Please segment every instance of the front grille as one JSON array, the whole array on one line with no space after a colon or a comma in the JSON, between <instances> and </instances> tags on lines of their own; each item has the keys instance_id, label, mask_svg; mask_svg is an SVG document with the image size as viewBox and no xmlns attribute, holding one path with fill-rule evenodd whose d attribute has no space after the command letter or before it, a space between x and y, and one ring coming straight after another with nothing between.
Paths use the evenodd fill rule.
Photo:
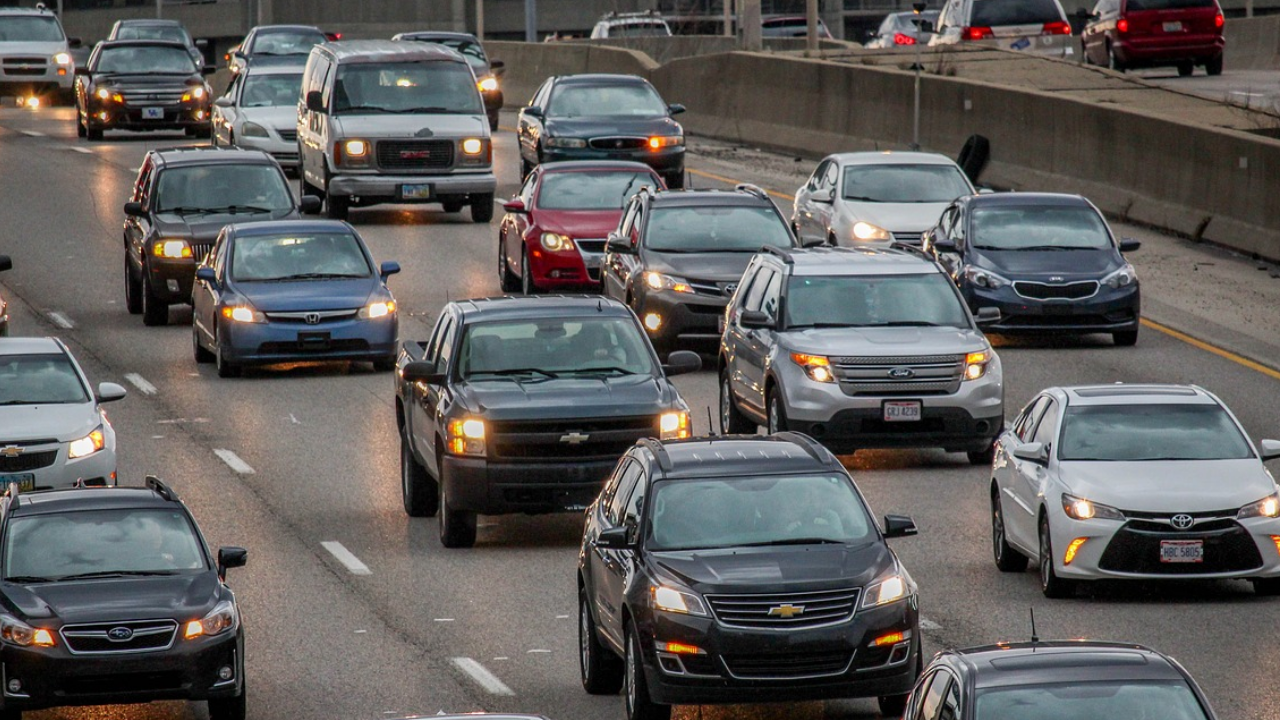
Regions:
<instances>
[{"instance_id":1,"label":"front grille","mask_svg":"<svg viewBox=\"0 0 1280 720\"><path fill-rule=\"evenodd\" d=\"M1042 328L1049 330L1062 326L1089 327L1110 325L1120 321L1113 321L1102 315L1094 314L1077 315L1067 314L1027 315L1011 314L1003 318L1000 322L1001 326L1030 329ZM1062 305L1058 307L1070 308L1070 305ZM1055 307L1051 305L1045 307Z\"/></svg>"},{"instance_id":2,"label":"front grille","mask_svg":"<svg viewBox=\"0 0 1280 720\"><path fill-rule=\"evenodd\" d=\"M575 242L581 250L591 253L600 254L604 253L606 241L605 239L575 239Z\"/></svg>"},{"instance_id":3,"label":"front grille","mask_svg":"<svg viewBox=\"0 0 1280 720\"><path fill-rule=\"evenodd\" d=\"M49 58L38 56L27 56L25 57L7 57L3 58L2 62L5 67L12 65L47 65Z\"/></svg>"},{"instance_id":4,"label":"front grille","mask_svg":"<svg viewBox=\"0 0 1280 720\"><path fill-rule=\"evenodd\" d=\"M1090 297L1097 293L1099 286L1098 281L1087 281L1055 285L1032 282L1014 282L1013 286L1016 293L1024 298L1041 300L1056 299L1078 300Z\"/></svg>"},{"instance_id":5,"label":"front grille","mask_svg":"<svg viewBox=\"0 0 1280 720\"><path fill-rule=\"evenodd\" d=\"M11 57L3 59L3 69L5 74L11 76L42 76L48 72L48 58L40 57Z\"/></svg>"},{"instance_id":6,"label":"front grille","mask_svg":"<svg viewBox=\"0 0 1280 720\"><path fill-rule=\"evenodd\" d=\"M657 431L657 419L652 416L636 416L624 418L605 418L538 421L501 421L490 424L491 452L496 459L534 461L564 459L615 459L641 438L654 436Z\"/></svg>"},{"instance_id":7,"label":"front grille","mask_svg":"<svg viewBox=\"0 0 1280 720\"><path fill-rule=\"evenodd\" d=\"M689 279L687 284L697 293L723 299L727 299L730 296L737 285L737 280L720 282L709 280Z\"/></svg>"},{"instance_id":8,"label":"front grille","mask_svg":"<svg viewBox=\"0 0 1280 720\"><path fill-rule=\"evenodd\" d=\"M908 395L912 396L953 394L958 391L962 378L964 363L964 355L942 355L938 356L899 357L833 357L831 361L842 390L848 395Z\"/></svg>"},{"instance_id":9,"label":"front grille","mask_svg":"<svg viewBox=\"0 0 1280 720\"><path fill-rule=\"evenodd\" d=\"M50 466L54 463L57 457L58 450L35 452L28 452L12 457L0 455L0 473L12 473L30 471Z\"/></svg>"},{"instance_id":10,"label":"front grille","mask_svg":"<svg viewBox=\"0 0 1280 720\"><path fill-rule=\"evenodd\" d=\"M744 655L726 655L721 658L730 674L739 679L798 679L839 675L846 672L852 662L852 653L845 651L820 653L775 653Z\"/></svg>"},{"instance_id":11,"label":"front grille","mask_svg":"<svg viewBox=\"0 0 1280 720\"><path fill-rule=\"evenodd\" d=\"M320 311L278 312L270 312L264 313L268 320L287 324L291 323L311 325L339 320L348 320L356 317L359 311L358 309L341 309L343 310Z\"/></svg>"},{"instance_id":12,"label":"front grille","mask_svg":"<svg viewBox=\"0 0 1280 720\"><path fill-rule=\"evenodd\" d=\"M144 107L171 106L180 104L185 90L152 90L148 91L130 90L124 90L120 92L126 106Z\"/></svg>"},{"instance_id":13,"label":"front grille","mask_svg":"<svg viewBox=\"0 0 1280 720\"><path fill-rule=\"evenodd\" d=\"M1137 530L1162 533L1179 532L1201 532L1234 528L1237 510L1226 510L1180 513L1159 513L1123 510L1122 512L1129 521L1127 527ZM1175 528L1172 523L1172 517L1180 514L1189 516L1194 520L1190 528Z\"/></svg>"},{"instance_id":14,"label":"front grille","mask_svg":"<svg viewBox=\"0 0 1280 720\"><path fill-rule=\"evenodd\" d=\"M600 137L589 140L590 148L602 150L631 150L640 149L646 147L648 140L644 137Z\"/></svg>"},{"instance_id":15,"label":"front grille","mask_svg":"<svg viewBox=\"0 0 1280 720\"><path fill-rule=\"evenodd\" d=\"M207 244L201 243L199 244L192 244L190 245L192 252L193 259L198 263L202 262L206 257L212 248L212 244Z\"/></svg>"},{"instance_id":16,"label":"front grille","mask_svg":"<svg viewBox=\"0 0 1280 720\"><path fill-rule=\"evenodd\" d=\"M918 246L922 244L922 232L893 232L892 235L895 242Z\"/></svg>"},{"instance_id":17,"label":"front grille","mask_svg":"<svg viewBox=\"0 0 1280 720\"><path fill-rule=\"evenodd\" d=\"M1227 526L1202 530L1198 528L1181 532L1166 527L1162 530L1147 530L1139 523L1129 522L1112 537L1099 562L1099 567L1105 571L1161 575L1178 575L1248 571L1261 567L1263 560L1249 532L1232 520ZM1167 563L1160 561L1160 540L1196 540L1203 540L1203 562ZM1209 521L1210 525L1218 525L1217 521Z\"/></svg>"},{"instance_id":18,"label":"front grille","mask_svg":"<svg viewBox=\"0 0 1280 720\"><path fill-rule=\"evenodd\" d=\"M725 625L752 628L775 628L786 629L812 627L837 623L848 619L853 614L860 591L856 587L834 590L797 593L750 595L708 595L707 599L717 620Z\"/></svg>"},{"instance_id":19,"label":"front grille","mask_svg":"<svg viewBox=\"0 0 1280 720\"><path fill-rule=\"evenodd\" d=\"M100 696L120 694L131 694L182 690L183 684L182 672L168 671L164 672L116 674L111 675L70 677L59 683L59 689L66 695Z\"/></svg>"},{"instance_id":20,"label":"front grille","mask_svg":"<svg viewBox=\"0 0 1280 720\"><path fill-rule=\"evenodd\" d=\"M423 141L378 141L376 147L377 162L380 168L389 169L447 169L453 165L454 157L454 142L447 140L425 140Z\"/></svg>"},{"instance_id":21,"label":"front grille","mask_svg":"<svg viewBox=\"0 0 1280 720\"><path fill-rule=\"evenodd\" d=\"M294 142L297 138L297 132L296 128L291 128L289 129L277 129L277 131L282 140L289 142Z\"/></svg>"},{"instance_id":22,"label":"front grille","mask_svg":"<svg viewBox=\"0 0 1280 720\"><path fill-rule=\"evenodd\" d=\"M142 621L69 625L63 627L60 632L71 654L117 654L147 652L168 649L174 641L178 626L174 620L148 620ZM126 640L112 640L112 634L123 628L128 630L130 635Z\"/></svg>"}]
</instances>

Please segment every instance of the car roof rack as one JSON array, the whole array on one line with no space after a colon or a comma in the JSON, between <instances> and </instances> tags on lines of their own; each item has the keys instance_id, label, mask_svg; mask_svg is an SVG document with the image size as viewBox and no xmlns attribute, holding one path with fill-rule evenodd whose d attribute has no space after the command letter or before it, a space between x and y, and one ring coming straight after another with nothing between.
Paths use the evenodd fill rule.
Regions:
<instances>
[{"instance_id":1,"label":"car roof rack","mask_svg":"<svg viewBox=\"0 0 1280 720\"><path fill-rule=\"evenodd\" d=\"M177 502L178 498L175 492L166 484L157 477L153 475L148 475L145 479L145 486L169 502Z\"/></svg>"},{"instance_id":2,"label":"car roof rack","mask_svg":"<svg viewBox=\"0 0 1280 720\"><path fill-rule=\"evenodd\" d=\"M803 433L792 431L775 432L774 437L785 440L800 446L814 459L826 465L830 464L833 457L826 449L814 439Z\"/></svg>"},{"instance_id":3,"label":"car roof rack","mask_svg":"<svg viewBox=\"0 0 1280 720\"><path fill-rule=\"evenodd\" d=\"M659 441L652 438L645 438L640 440L640 443L650 451L654 456L660 468L664 472L670 472L673 467L669 455L664 447Z\"/></svg>"},{"instance_id":4,"label":"car roof rack","mask_svg":"<svg viewBox=\"0 0 1280 720\"><path fill-rule=\"evenodd\" d=\"M792 249L773 246L762 246L761 251L778 257L786 264L794 264L794 259L792 253Z\"/></svg>"},{"instance_id":5,"label":"car roof rack","mask_svg":"<svg viewBox=\"0 0 1280 720\"><path fill-rule=\"evenodd\" d=\"M734 186L735 191L745 192L756 196L762 199L768 200L769 199L766 191L754 184L748 183L739 183Z\"/></svg>"}]
</instances>

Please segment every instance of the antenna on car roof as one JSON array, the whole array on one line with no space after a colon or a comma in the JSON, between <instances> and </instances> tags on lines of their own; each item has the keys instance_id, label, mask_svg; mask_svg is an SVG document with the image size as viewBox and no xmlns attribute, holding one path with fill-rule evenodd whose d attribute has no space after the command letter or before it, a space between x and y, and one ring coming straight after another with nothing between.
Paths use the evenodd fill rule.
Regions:
<instances>
[{"instance_id":1,"label":"antenna on car roof","mask_svg":"<svg viewBox=\"0 0 1280 720\"><path fill-rule=\"evenodd\" d=\"M1031 642L1034 644L1040 641L1037 633L1034 612L1034 607L1029 607L1031 627Z\"/></svg>"},{"instance_id":2,"label":"antenna on car roof","mask_svg":"<svg viewBox=\"0 0 1280 720\"><path fill-rule=\"evenodd\" d=\"M718 435L713 422L711 409L709 405L705 406L708 419L708 436L717 437Z\"/></svg>"}]
</instances>

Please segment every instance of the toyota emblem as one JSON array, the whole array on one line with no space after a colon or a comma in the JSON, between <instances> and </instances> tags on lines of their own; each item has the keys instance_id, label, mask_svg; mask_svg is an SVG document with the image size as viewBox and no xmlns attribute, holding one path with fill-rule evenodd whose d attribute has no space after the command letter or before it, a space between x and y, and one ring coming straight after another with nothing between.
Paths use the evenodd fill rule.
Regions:
<instances>
[{"instance_id":1,"label":"toyota emblem","mask_svg":"<svg viewBox=\"0 0 1280 720\"><path fill-rule=\"evenodd\" d=\"M125 642L133 639L134 631L128 627L120 626L109 629L107 632L108 639L114 642Z\"/></svg>"},{"instance_id":2,"label":"toyota emblem","mask_svg":"<svg viewBox=\"0 0 1280 720\"><path fill-rule=\"evenodd\" d=\"M908 367L896 367L889 370L887 374L890 378L897 379L909 379L915 376L915 371Z\"/></svg>"},{"instance_id":3,"label":"toyota emblem","mask_svg":"<svg viewBox=\"0 0 1280 720\"><path fill-rule=\"evenodd\" d=\"M306 323L310 325L314 325L319 323L322 319L320 314L315 312L307 313L304 317Z\"/></svg>"},{"instance_id":4,"label":"toyota emblem","mask_svg":"<svg viewBox=\"0 0 1280 720\"><path fill-rule=\"evenodd\" d=\"M1170 518L1170 523L1175 529L1184 530L1192 528L1195 523L1195 518L1189 514L1181 513L1183 514L1176 514Z\"/></svg>"},{"instance_id":5,"label":"toyota emblem","mask_svg":"<svg viewBox=\"0 0 1280 720\"><path fill-rule=\"evenodd\" d=\"M732 296L736 291L738 284L736 283L730 283L725 285L723 289L723 293L728 296Z\"/></svg>"}]
</instances>

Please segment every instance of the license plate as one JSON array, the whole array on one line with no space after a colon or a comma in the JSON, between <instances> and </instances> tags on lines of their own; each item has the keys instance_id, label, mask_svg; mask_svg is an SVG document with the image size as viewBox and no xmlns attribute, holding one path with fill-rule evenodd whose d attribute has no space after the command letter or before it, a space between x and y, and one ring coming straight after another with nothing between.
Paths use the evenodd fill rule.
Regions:
<instances>
[{"instance_id":1,"label":"license plate","mask_svg":"<svg viewBox=\"0 0 1280 720\"><path fill-rule=\"evenodd\" d=\"M883 405L883 418L885 422L911 422L920 421L922 417L921 401L886 401Z\"/></svg>"},{"instance_id":2,"label":"license plate","mask_svg":"<svg viewBox=\"0 0 1280 720\"><path fill-rule=\"evenodd\" d=\"M1072 314L1073 310L1073 306L1068 304L1047 304L1043 306L1043 314L1048 315L1062 316Z\"/></svg>"},{"instance_id":3,"label":"license plate","mask_svg":"<svg viewBox=\"0 0 1280 720\"><path fill-rule=\"evenodd\" d=\"M1203 540L1162 540L1160 544L1160 562L1165 563L1199 563L1204 561Z\"/></svg>"},{"instance_id":4,"label":"license plate","mask_svg":"<svg viewBox=\"0 0 1280 720\"><path fill-rule=\"evenodd\" d=\"M1183 24L1179 21L1172 22L1163 22L1163 31L1167 33L1178 32L1183 32Z\"/></svg>"},{"instance_id":5,"label":"license plate","mask_svg":"<svg viewBox=\"0 0 1280 720\"><path fill-rule=\"evenodd\" d=\"M405 184L401 185L401 198L408 200L426 200L432 198L432 185L427 182L422 184Z\"/></svg>"},{"instance_id":6,"label":"license plate","mask_svg":"<svg viewBox=\"0 0 1280 720\"><path fill-rule=\"evenodd\" d=\"M142 108L141 112L143 120L164 120L164 112L163 108L158 108L150 107L148 108Z\"/></svg>"},{"instance_id":7,"label":"license plate","mask_svg":"<svg viewBox=\"0 0 1280 720\"><path fill-rule=\"evenodd\" d=\"M10 483L18 483L20 491L29 491L34 489L34 473L23 473L21 474L16 474L0 475L0 491L6 490Z\"/></svg>"}]
</instances>

